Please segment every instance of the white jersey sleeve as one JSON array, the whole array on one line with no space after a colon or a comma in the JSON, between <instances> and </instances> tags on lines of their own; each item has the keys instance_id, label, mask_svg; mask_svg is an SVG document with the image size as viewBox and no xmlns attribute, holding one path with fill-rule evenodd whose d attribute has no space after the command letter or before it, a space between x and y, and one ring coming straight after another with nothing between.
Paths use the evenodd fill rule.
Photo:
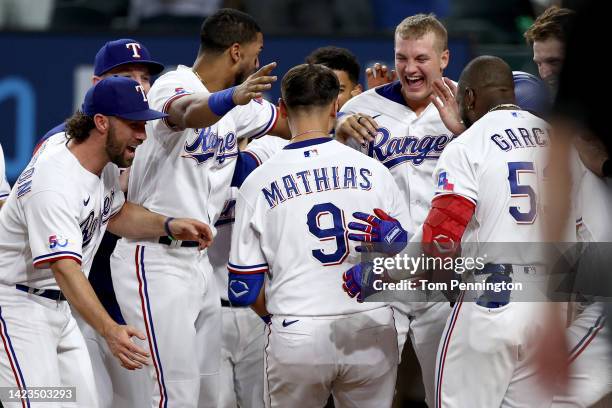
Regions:
<instances>
[{"instance_id":1,"label":"white jersey sleeve","mask_svg":"<svg viewBox=\"0 0 612 408\"><path fill-rule=\"evenodd\" d=\"M194 89L186 88L186 83L176 72L171 72L157 79L156 86L147 95L148 102L151 109L158 110L168 114L169 108L174 101L184 96L192 94L196 92ZM147 123L154 132L147 132L148 135L152 134L156 134L160 133L167 136L169 132L179 134L184 130L170 123L166 117L158 121L150 121Z\"/></svg>"},{"instance_id":2,"label":"white jersey sleeve","mask_svg":"<svg viewBox=\"0 0 612 408\"><path fill-rule=\"evenodd\" d=\"M61 259L72 259L81 264L82 260L82 233L77 219L78 209L72 208L61 193L51 190L47 190L24 196L22 201L34 268L47 268L49 263Z\"/></svg>"},{"instance_id":3,"label":"white jersey sleeve","mask_svg":"<svg viewBox=\"0 0 612 408\"><path fill-rule=\"evenodd\" d=\"M478 182L476 173L476 169L478 162L474 157L470 157L469 152L465 145L456 141L452 141L442 153L434 172L434 181L436 185L436 195L449 194L457 194L469 199L475 203L478 201Z\"/></svg>"},{"instance_id":4,"label":"white jersey sleeve","mask_svg":"<svg viewBox=\"0 0 612 408\"><path fill-rule=\"evenodd\" d=\"M0 200L5 200L8 196L10 192L10 186L6 178L5 171L5 164L3 150L0 144Z\"/></svg>"},{"instance_id":5,"label":"white jersey sleeve","mask_svg":"<svg viewBox=\"0 0 612 408\"><path fill-rule=\"evenodd\" d=\"M232 234L232 240L230 256L228 267L229 271L234 273L247 274L266 272L268 269L268 264L262 250L262 245L260 241L261 231L261 226L257 219L258 215L252 206L239 191L236 202L236 206L235 229L241 233Z\"/></svg>"},{"instance_id":6,"label":"white jersey sleeve","mask_svg":"<svg viewBox=\"0 0 612 408\"><path fill-rule=\"evenodd\" d=\"M238 139L251 138L258 138L269 132L274 126L278 117L276 107L268 101L261 99L253 99L248 104L236 106L227 114L232 116L236 125L237 135Z\"/></svg>"},{"instance_id":7,"label":"white jersey sleeve","mask_svg":"<svg viewBox=\"0 0 612 408\"><path fill-rule=\"evenodd\" d=\"M265 135L260 138L256 139L249 143L245 151L247 153L254 157L259 166L284 148L290 141L275 136Z\"/></svg>"}]
</instances>

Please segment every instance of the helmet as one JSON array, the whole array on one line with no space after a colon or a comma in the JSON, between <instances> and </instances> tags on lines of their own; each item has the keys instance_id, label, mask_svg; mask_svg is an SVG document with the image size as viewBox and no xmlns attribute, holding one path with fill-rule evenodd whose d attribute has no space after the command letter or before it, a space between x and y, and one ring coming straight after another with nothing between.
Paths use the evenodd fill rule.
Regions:
<instances>
[{"instance_id":1,"label":"helmet","mask_svg":"<svg viewBox=\"0 0 612 408\"><path fill-rule=\"evenodd\" d=\"M552 104L552 97L547 85L540 79L532 74L520 71L513 71L513 78L514 82L516 103L524 110L526 110L540 117L546 117L550 111Z\"/></svg>"}]
</instances>

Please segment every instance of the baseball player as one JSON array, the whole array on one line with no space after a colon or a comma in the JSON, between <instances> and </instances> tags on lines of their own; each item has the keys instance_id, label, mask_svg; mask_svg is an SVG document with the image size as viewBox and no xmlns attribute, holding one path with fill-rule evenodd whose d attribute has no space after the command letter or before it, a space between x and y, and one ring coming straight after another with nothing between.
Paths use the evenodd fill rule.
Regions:
<instances>
[{"instance_id":1,"label":"baseball player","mask_svg":"<svg viewBox=\"0 0 612 408\"><path fill-rule=\"evenodd\" d=\"M76 319L86 341L92 362L96 384L100 398L100 408L126 408L144 405L139 399L145 394L137 387L140 382L131 380L136 376L143 375L142 372L128 372L121 367L108 348L100 335L75 314ZM95 56L92 81L94 85L105 78L114 75L131 78L139 83L146 95L149 91L151 78L163 70L165 66L153 60L145 45L133 39L118 39L104 44ZM103 236L99 249L94 258L89 277L90 282L105 309L115 321L126 324L116 300L111 278L109 259L118 237L107 231ZM66 142L65 122L49 131L39 142L39 146L46 141L50 143L61 144ZM124 170L120 176L122 191L126 190L129 170Z\"/></svg>"},{"instance_id":2,"label":"baseball player","mask_svg":"<svg viewBox=\"0 0 612 408\"><path fill-rule=\"evenodd\" d=\"M223 9L206 19L202 27L200 52L193 67L182 66L161 76L152 87L148 95L151 105L169 115L164 121L147 123L148 140L142 146L131 170L127 199L138 203L153 211L166 211L171 214L184 212L206 220L213 226L222 214L231 192L230 187L239 154L237 144L243 138L257 137L278 130L283 121L278 122L275 106L259 98L276 78L269 75L275 64L269 64L253 74L259 66L258 56L263 46L263 36L255 21L250 16L235 10ZM216 407L218 400L218 381L221 347L221 314L218 294L207 252L198 252L192 242L181 242L162 237L154 240L120 240L111 258L113 283L121 310L127 322L154 334L144 346L151 352L155 364L150 367L149 397L152 405ZM144 273L151 277L146 286L140 284Z\"/></svg>"},{"instance_id":3,"label":"baseball player","mask_svg":"<svg viewBox=\"0 0 612 408\"><path fill-rule=\"evenodd\" d=\"M340 93L338 98L339 110L349 100L353 97L359 95L363 90L359 80L360 72L361 68L354 54L345 48L330 46L315 49L311 54L306 57L306 63L317 64L321 64L333 70L340 83Z\"/></svg>"},{"instance_id":4,"label":"baseball player","mask_svg":"<svg viewBox=\"0 0 612 408\"><path fill-rule=\"evenodd\" d=\"M5 165L4 156L1 144L0 145L0 209L1 209L10 192L10 186L6 178L5 171Z\"/></svg>"},{"instance_id":5,"label":"baseball player","mask_svg":"<svg viewBox=\"0 0 612 408\"><path fill-rule=\"evenodd\" d=\"M477 242L482 244L500 242L537 242L542 240L543 220L540 211L539 182L547 153L547 123L515 105L514 86L511 70L504 61L495 57L479 57L467 65L460 78L457 95L461 116L468 129L444 151L436 167L435 178L438 188L429 214L422 229L423 243ZM448 321L439 350L436 372L436 407L497 406L548 407L553 397L538 387L535 377L534 358L531 345L541 323L538 303L511 301L516 295L507 290L497 297L481 292L468 299L468 292L461 295ZM540 251L524 248L520 251L504 250L493 244L486 250L488 262L482 270L463 277L463 281L498 282L525 282L529 286L545 280L546 259Z\"/></svg>"},{"instance_id":6,"label":"baseball player","mask_svg":"<svg viewBox=\"0 0 612 408\"><path fill-rule=\"evenodd\" d=\"M602 303L585 300L576 304L580 312L568 328L566 333L569 349L569 381L567 389L554 397L552 407L578 406L583 407L592 406L612 390L611 351L606 336L608 331ZM607 212L604 207L610 196L606 183L586 168L577 152L572 149L570 156L573 188L572 195L572 206L575 214L577 237L581 242L604 242L610 239L609 221L606 217ZM563 39L559 26L561 21L571 17L572 13L567 10L554 8L544 13L526 34L526 38L533 43L534 51L539 50L538 59L541 76L555 83L561 67L556 64L551 64L551 60L562 60L563 54L543 58L541 53ZM550 110L552 103L551 96L541 80L530 74L513 71L516 100L520 107L544 118Z\"/></svg>"},{"instance_id":7,"label":"baseball player","mask_svg":"<svg viewBox=\"0 0 612 408\"><path fill-rule=\"evenodd\" d=\"M423 251L432 256L457 256L461 247L470 242L479 243L481 253L487 254L485 266L462 274L462 281L488 284L522 282L530 289L540 289L547 283L544 269L549 259L536 245L529 244L516 251L501 242L537 242L542 240L543 226L539 186L548 152L548 126L546 122L515 105L513 78L509 66L498 57L477 57L463 70L456 95L461 117L468 129L443 151L434 172L437 189L430 211L423 225L410 242L421 242ZM542 326L539 303L518 301L519 295L510 289L502 289L499 293L487 290L462 292L447 322L438 353L435 407L506 407L549 407L553 396L538 386L534 367L534 340ZM390 275L395 279L406 278L406 274L394 272ZM355 283L356 267L346 273ZM356 286L351 294L357 294L361 288Z\"/></svg>"},{"instance_id":8,"label":"baseball player","mask_svg":"<svg viewBox=\"0 0 612 408\"><path fill-rule=\"evenodd\" d=\"M228 407L243 406L254 407L263 406L263 358L264 336L263 323L260 318L247 307L240 307L230 304L227 297L227 268L235 208L235 190L226 204L220 218L215 225L217 232L214 243L209 250L209 255L221 296L223 331L219 407ZM340 83L339 108L353 96L361 92L359 81L360 66L355 56L347 49L329 46L316 49L305 60L309 63L319 63L332 69ZM241 180L255 168L283 149L288 143L287 139L266 135L250 142L243 153L249 157L250 164L242 171Z\"/></svg>"},{"instance_id":9,"label":"baseball player","mask_svg":"<svg viewBox=\"0 0 612 408\"><path fill-rule=\"evenodd\" d=\"M446 29L434 16L421 14L406 18L396 27L395 44L395 62L399 80L367 91L348 101L341 111L348 114L340 118L335 133L340 140L350 135L365 142L354 147L385 165L393 175L409 206L412 218L418 226L424 222L434 190L431 179L435 165L441 153L455 135L463 131L463 127L447 128L443 122L432 97L435 81L442 81L441 76L448 63L449 55ZM402 351L408 332L421 367L427 404L433 407L435 359L441 334L447 317L451 310L443 295L437 292L430 298L418 297L416 291L414 301L394 304L400 351Z\"/></svg>"},{"instance_id":10,"label":"baseball player","mask_svg":"<svg viewBox=\"0 0 612 408\"><path fill-rule=\"evenodd\" d=\"M304 64L293 68L283 77L281 111L287 117L293 136L292 142L252 173L239 190L236 205L236 220L229 265L229 301L241 305L254 304L254 309L262 316L271 314L265 358L265 403L267 407L308 406L324 406L331 392L336 406L380 407L390 405L393 397L398 358L392 310L384 303L359 303L345 297L338 284L344 271L360 260L347 238L347 224L353 213L376 207L385 209L406 225L410 225L408 210L392 177L381 164L331 139L329 133L336 111L339 82L331 70L318 64ZM407 233L397 228L393 238L405 245Z\"/></svg>"},{"instance_id":11,"label":"baseball player","mask_svg":"<svg viewBox=\"0 0 612 408\"><path fill-rule=\"evenodd\" d=\"M179 239L197 240L202 248L211 242L212 234L208 226L195 220L169 218L124 201L119 186L117 166L125 167L131 164L138 146L145 139L144 122L165 117L163 113L149 109L140 85L129 78L112 77L99 82L87 92L82 109L67 122L68 143L43 145L19 178L0 215L0 333L2 340L0 367L0 384L20 391L24 397L16 402L3 401L6 407L31 406L29 387L76 386L76 407L98 407L98 399L90 360L83 337L70 311L71 306L104 338L113 354L125 368L133 370L148 364L149 353L131 342L130 336L146 339L144 334L132 327L118 324L106 313L85 277L106 227L120 235L131 237L157 236L169 233ZM69 406L62 403L48 406Z\"/></svg>"},{"instance_id":12,"label":"baseball player","mask_svg":"<svg viewBox=\"0 0 612 408\"><path fill-rule=\"evenodd\" d=\"M118 39L104 44L97 53L94 60L94 70L91 84L95 84L102 79L112 75L123 76L131 78L138 82L147 94L151 85L151 78L164 70L164 65L153 60L148 50L145 45L133 39ZM34 150L34 153L44 140L54 135L65 131L65 124L64 122L49 130L41 139Z\"/></svg>"}]
</instances>

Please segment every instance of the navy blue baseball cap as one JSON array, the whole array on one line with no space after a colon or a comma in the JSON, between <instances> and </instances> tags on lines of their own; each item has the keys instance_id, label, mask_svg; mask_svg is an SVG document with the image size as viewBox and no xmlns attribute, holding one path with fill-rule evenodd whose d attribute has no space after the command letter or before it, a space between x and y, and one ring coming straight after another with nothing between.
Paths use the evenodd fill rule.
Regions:
<instances>
[{"instance_id":1,"label":"navy blue baseball cap","mask_svg":"<svg viewBox=\"0 0 612 408\"><path fill-rule=\"evenodd\" d=\"M142 64L148 67L150 74L155 75L161 73L164 69L164 65L158 62L152 60L149 51L144 45L137 41L132 39L121 39L107 42L98 52L95 57L94 64L94 75L99 76L119 66L126 64Z\"/></svg>"},{"instance_id":2,"label":"navy blue baseball cap","mask_svg":"<svg viewBox=\"0 0 612 408\"><path fill-rule=\"evenodd\" d=\"M524 110L529 111L540 117L546 117L550 111L552 106L552 97L547 84L534 75L526 72L518 71L513 71L513 75L516 104L520 106Z\"/></svg>"},{"instance_id":3,"label":"navy blue baseball cap","mask_svg":"<svg viewBox=\"0 0 612 408\"><path fill-rule=\"evenodd\" d=\"M145 121L163 118L169 115L162 112L150 109L142 86L137 82L130 78L117 76L110 76L100 81L87 91L82 107L83 113L92 117L96 114L100 114L108 116L114 116L128 120Z\"/></svg>"}]
</instances>

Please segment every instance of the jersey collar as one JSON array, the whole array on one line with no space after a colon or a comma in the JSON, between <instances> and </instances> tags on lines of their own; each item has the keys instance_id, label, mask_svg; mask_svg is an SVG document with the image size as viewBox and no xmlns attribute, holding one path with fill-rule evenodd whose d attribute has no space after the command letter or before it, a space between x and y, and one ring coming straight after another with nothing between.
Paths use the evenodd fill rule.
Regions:
<instances>
[{"instance_id":1,"label":"jersey collar","mask_svg":"<svg viewBox=\"0 0 612 408\"><path fill-rule=\"evenodd\" d=\"M307 140L291 143L285 146L283 149L288 150L293 149L297 149L306 147L318 144L329 142L333 140L331 137L322 137L318 138L310 139Z\"/></svg>"},{"instance_id":2,"label":"jersey collar","mask_svg":"<svg viewBox=\"0 0 612 408\"><path fill-rule=\"evenodd\" d=\"M402 94L401 91L402 86L399 80L398 80L391 83L375 88L375 92L384 97L392 101L402 105L407 106Z\"/></svg>"}]
</instances>

